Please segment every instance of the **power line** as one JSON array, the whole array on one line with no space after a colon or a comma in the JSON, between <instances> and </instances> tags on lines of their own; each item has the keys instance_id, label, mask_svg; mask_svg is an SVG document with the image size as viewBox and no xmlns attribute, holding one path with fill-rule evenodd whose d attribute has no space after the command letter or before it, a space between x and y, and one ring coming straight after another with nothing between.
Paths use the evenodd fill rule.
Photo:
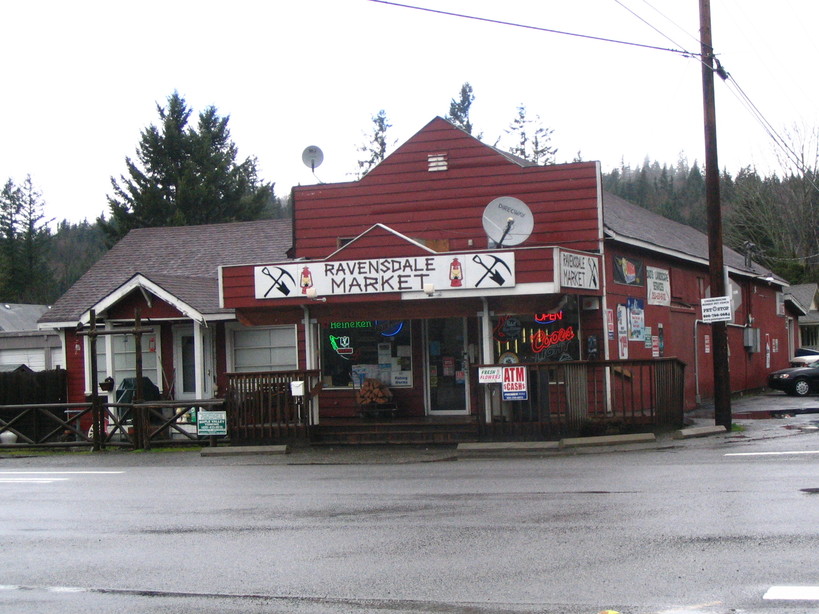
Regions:
<instances>
[{"instance_id":1,"label":"power line","mask_svg":"<svg viewBox=\"0 0 819 614\"><path fill-rule=\"evenodd\" d=\"M674 40L672 39L658 28L649 22L649 21L638 14L632 9L624 4L621 0L614 0L617 4L627 11L639 20L676 46L682 48L683 46L679 44ZM693 55L689 51L687 55Z\"/></svg>"},{"instance_id":2,"label":"power line","mask_svg":"<svg viewBox=\"0 0 819 614\"><path fill-rule=\"evenodd\" d=\"M546 28L524 24L446 11L411 5L385 0L367 0L370 2L436 14L494 24L514 27L531 30L598 41L678 54L686 57L699 55L680 49L674 49L620 40Z\"/></svg>"}]
</instances>

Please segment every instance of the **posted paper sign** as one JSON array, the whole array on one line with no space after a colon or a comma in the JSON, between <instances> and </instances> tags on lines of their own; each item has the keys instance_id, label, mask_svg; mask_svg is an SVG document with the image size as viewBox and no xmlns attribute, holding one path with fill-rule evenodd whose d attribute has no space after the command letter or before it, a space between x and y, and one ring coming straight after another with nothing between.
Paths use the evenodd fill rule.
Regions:
<instances>
[{"instance_id":1,"label":"posted paper sign","mask_svg":"<svg viewBox=\"0 0 819 614\"><path fill-rule=\"evenodd\" d=\"M527 368L524 366L505 366L503 370L502 395L502 400L528 400L528 393Z\"/></svg>"},{"instance_id":2,"label":"posted paper sign","mask_svg":"<svg viewBox=\"0 0 819 614\"><path fill-rule=\"evenodd\" d=\"M701 299L702 316L703 322L729 321L733 321L733 311L730 297L726 296L719 296L721 297L705 298Z\"/></svg>"},{"instance_id":3,"label":"posted paper sign","mask_svg":"<svg viewBox=\"0 0 819 614\"><path fill-rule=\"evenodd\" d=\"M478 381L482 384L500 384L503 380L503 367L497 366L493 366L489 367L478 367Z\"/></svg>"}]
</instances>

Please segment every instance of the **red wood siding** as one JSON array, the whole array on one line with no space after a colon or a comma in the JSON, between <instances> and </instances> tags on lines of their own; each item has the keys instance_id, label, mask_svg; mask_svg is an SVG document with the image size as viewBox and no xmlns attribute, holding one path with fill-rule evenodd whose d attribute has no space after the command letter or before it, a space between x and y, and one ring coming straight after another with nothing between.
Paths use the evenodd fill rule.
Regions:
<instances>
[{"instance_id":1,"label":"red wood siding","mask_svg":"<svg viewBox=\"0 0 819 614\"><path fill-rule=\"evenodd\" d=\"M110 319L117 319L134 320L135 308L139 308L141 312L141 318L184 318L185 316L173 306L152 295L152 307L148 306L142 293L138 290L134 290L119 301L109 309L107 314Z\"/></svg>"},{"instance_id":2,"label":"red wood siding","mask_svg":"<svg viewBox=\"0 0 819 614\"><path fill-rule=\"evenodd\" d=\"M86 401L85 393L84 352L84 339L76 334L71 329L66 329L65 333L66 355L66 365L68 392L67 394L69 403L81 403Z\"/></svg>"},{"instance_id":3,"label":"red wood siding","mask_svg":"<svg viewBox=\"0 0 819 614\"><path fill-rule=\"evenodd\" d=\"M482 214L487 204L499 196L517 197L528 205L534 216L534 232L521 247L568 244L575 249L590 251L597 249L600 234L597 197L597 164L583 163L524 168L437 117L359 182L294 187L294 228L296 257L323 259L336 249L338 237L355 237L377 223L381 223L411 238L436 240L447 239L452 251L486 248L486 238L482 225ZM447 153L448 171L428 172L427 154Z\"/></svg>"},{"instance_id":4,"label":"red wood siding","mask_svg":"<svg viewBox=\"0 0 819 614\"><path fill-rule=\"evenodd\" d=\"M707 266L667 259L662 256L627 246L608 244L607 248L606 267L608 298L608 308L614 312L615 324L617 304L626 304L628 297L646 300L646 287L613 282L613 256L624 256L640 260L646 265L670 270L672 303L670 307L644 303L645 324L656 334L661 323L664 331L664 357L674 356L686 363L685 380L685 398L687 409L694 406L697 391L702 399L713 398L713 337L711 325L702 322L697 277L708 277ZM736 305L734 322L728 325L731 390L737 392L757 389L766 385L767 375L770 371L786 367L788 363L788 344L785 315L777 314L776 287L744 277L731 277L740 286L741 304ZM749 314L752 316L752 326L760 329L761 345L759 352L751 352L744 346L743 337ZM651 359L652 349L646 348L643 342L629 341L629 359ZM610 357L618 357L617 339L609 342ZM767 366L766 341L770 344L770 366Z\"/></svg>"}]
</instances>

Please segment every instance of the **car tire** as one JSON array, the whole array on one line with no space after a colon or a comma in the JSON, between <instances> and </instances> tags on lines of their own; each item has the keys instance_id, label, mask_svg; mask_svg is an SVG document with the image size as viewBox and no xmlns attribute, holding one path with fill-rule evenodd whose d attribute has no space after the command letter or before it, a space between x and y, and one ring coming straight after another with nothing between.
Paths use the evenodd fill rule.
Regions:
<instances>
[{"instance_id":1,"label":"car tire","mask_svg":"<svg viewBox=\"0 0 819 614\"><path fill-rule=\"evenodd\" d=\"M800 378L795 381L792 388L794 395L799 396L806 396L810 390L810 386L808 381L804 378Z\"/></svg>"}]
</instances>

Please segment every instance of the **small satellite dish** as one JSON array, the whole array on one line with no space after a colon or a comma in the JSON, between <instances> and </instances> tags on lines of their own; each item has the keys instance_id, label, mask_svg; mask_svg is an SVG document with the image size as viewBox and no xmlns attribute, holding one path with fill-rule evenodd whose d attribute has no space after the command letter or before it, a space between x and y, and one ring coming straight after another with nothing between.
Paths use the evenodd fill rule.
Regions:
<instances>
[{"instance_id":1,"label":"small satellite dish","mask_svg":"<svg viewBox=\"0 0 819 614\"><path fill-rule=\"evenodd\" d=\"M303 152L302 157L303 163L313 171L323 163L324 156L322 150L316 146L308 146Z\"/></svg>"},{"instance_id":2,"label":"small satellite dish","mask_svg":"<svg viewBox=\"0 0 819 614\"><path fill-rule=\"evenodd\" d=\"M534 221L531 211L523 201L513 197L500 197L491 201L485 208L482 220L484 229L488 237L498 247L517 245L523 242L530 236L533 229Z\"/></svg>"}]
</instances>

